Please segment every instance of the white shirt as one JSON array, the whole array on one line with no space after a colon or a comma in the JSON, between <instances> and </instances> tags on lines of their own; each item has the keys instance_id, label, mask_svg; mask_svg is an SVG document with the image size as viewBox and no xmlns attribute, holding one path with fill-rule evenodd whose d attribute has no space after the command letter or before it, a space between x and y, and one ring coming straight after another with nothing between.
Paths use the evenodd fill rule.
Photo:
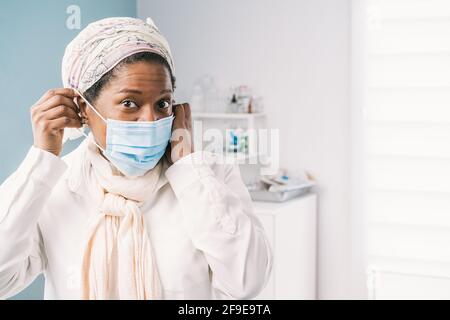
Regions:
<instances>
[{"instance_id":1,"label":"white shirt","mask_svg":"<svg viewBox=\"0 0 450 320\"><path fill-rule=\"evenodd\" d=\"M142 208L160 276L165 299L245 299L255 297L264 287L268 279L272 264L271 249L260 221L253 213L250 197L241 179L238 167L234 165L220 164L215 156L209 155L209 161L198 162L203 153L197 152L181 159L167 169L165 176L158 185L158 191ZM0 187L0 298L6 298L16 294L27 286L42 272L45 276L45 299L80 299L80 265L86 238L86 228L89 216L97 214L101 201L91 194L73 163L80 160L80 147L62 158L33 146L19 167Z\"/></svg>"}]
</instances>

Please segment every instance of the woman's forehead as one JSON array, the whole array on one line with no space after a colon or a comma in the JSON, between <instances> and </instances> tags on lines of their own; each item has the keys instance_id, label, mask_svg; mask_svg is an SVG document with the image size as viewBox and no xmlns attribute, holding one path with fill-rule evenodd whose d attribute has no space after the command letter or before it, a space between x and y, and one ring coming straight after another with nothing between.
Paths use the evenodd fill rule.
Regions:
<instances>
[{"instance_id":1,"label":"woman's forehead","mask_svg":"<svg viewBox=\"0 0 450 320\"><path fill-rule=\"evenodd\" d=\"M121 66L112 79L109 87L117 92L133 91L155 91L159 94L161 90L167 91L172 89L170 74L166 67L160 64L144 62L140 62Z\"/></svg>"}]
</instances>

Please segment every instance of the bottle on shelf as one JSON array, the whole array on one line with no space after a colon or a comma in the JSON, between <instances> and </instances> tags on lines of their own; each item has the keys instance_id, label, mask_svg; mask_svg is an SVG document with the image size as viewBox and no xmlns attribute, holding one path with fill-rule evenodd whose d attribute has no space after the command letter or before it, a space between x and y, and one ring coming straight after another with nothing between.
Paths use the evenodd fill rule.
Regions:
<instances>
[{"instance_id":1,"label":"bottle on shelf","mask_svg":"<svg viewBox=\"0 0 450 320\"><path fill-rule=\"evenodd\" d=\"M234 92L231 99L231 100L228 106L228 112L233 113L237 113L239 110L239 106L236 94Z\"/></svg>"}]
</instances>

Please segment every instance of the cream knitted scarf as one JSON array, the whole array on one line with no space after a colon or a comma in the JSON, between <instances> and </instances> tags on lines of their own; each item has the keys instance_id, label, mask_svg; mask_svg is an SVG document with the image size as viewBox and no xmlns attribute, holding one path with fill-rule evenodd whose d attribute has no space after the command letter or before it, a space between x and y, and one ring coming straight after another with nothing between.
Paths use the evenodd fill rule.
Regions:
<instances>
[{"instance_id":1,"label":"cream knitted scarf","mask_svg":"<svg viewBox=\"0 0 450 320\"><path fill-rule=\"evenodd\" d=\"M140 208L144 202L155 190L162 171L162 161L153 169L141 177L131 178L124 176L105 159L93 142L93 135L89 134L84 168L88 168L90 177L89 182L101 189L104 195L102 203L97 214L91 218L89 225L88 236L85 246L82 267L82 299L162 299L161 286L151 244L147 231L143 215Z\"/></svg>"}]
</instances>

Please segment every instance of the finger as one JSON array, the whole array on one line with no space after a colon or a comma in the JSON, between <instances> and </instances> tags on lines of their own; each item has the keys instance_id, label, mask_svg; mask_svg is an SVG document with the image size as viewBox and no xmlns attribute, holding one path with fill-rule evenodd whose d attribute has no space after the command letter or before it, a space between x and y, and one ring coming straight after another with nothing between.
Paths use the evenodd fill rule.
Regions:
<instances>
[{"instance_id":1,"label":"finger","mask_svg":"<svg viewBox=\"0 0 450 320\"><path fill-rule=\"evenodd\" d=\"M60 106L50 109L43 113L43 119L52 120L65 116L78 120L82 120L81 119L77 112L76 112L71 108L64 105L60 105Z\"/></svg>"},{"instance_id":2,"label":"finger","mask_svg":"<svg viewBox=\"0 0 450 320\"><path fill-rule=\"evenodd\" d=\"M189 129L193 128L192 127L191 108L189 104L190 103L185 103L184 105L185 121L187 128Z\"/></svg>"},{"instance_id":3,"label":"finger","mask_svg":"<svg viewBox=\"0 0 450 320\"><path fill-rule=\"evenodd\" d=\"M183 105L185 104L181 103L180 104L176 104L173 106L174 112L178 110L177 109L183 108Z\"/></svg>"},{"instance_id":4,"label":"finger","mask_svg":"<svg viewBox=\"0 0 450 320\"><path fill-rule=\"evenodd\" d=\"M49 120L49 122L48 126L50 129L57 130L67 128L79 128L82 126L81 121L68 117L61 117L53 120Z\"/></svg>"},{"instance_id":5,"label":"finger","mask_svg":"<svg viewBox=\"0 0 450 320\"><path fill-rule=\"evenodd\" d=\"M56 89L51 89L46 92L36 103L36 105L42 104L44 102L52 97L56 95L62 95L72 99L79 95L71 88L58 88Z\"/></svg>"},{"instance_id":6,"label":"finger","mask_svg":"<svg viewBox=\"0 0 450 320\"><path fill-rule=\"evenodd\" d=\"M179 116L179 118L190 120L191 116L191 109L189 103L182 103L174 106L174 113ZM182 110L179 110L180 109Z\"/></svg>"},{"instance_id":7,"label":"finger","mask_svg":"<svg viewBox=\"0 0 450 320\"><path fill-rule=\"evenodd\" d=\"M183 103L183 107L186 118L189 119L191 118L191 108L189 104L190 103Z\"/></svg>"},{"instance_id":8,"label":"finger","mask_svg":"<svg viewBox=\"0 0 450 320\"><path fill-rule=\"evenodd\" d=\"M184 122L184 118L185 116L183 104L178 104L174 106L174 117L175 115L174 123L175 123L179 124Z\"/></svg>"},{"instance_id":9,"label":"finger","mask_svg":"<svg viewBox=\"0 0 450 320\"><path fill-rule=\"evenodd\" d=\"M61 105L64 105L71 108L78 114L79 110L77 106L73 100L62 95L56 95L51 98L42 104L38 107L38 112L45 112L53 108L57 107Z\"/></svg>"},{"instance_id":10,"label":"finger","mask_svg":"<svg viewBox=\"0 0 450 320\"><path fill-rule=\"evenodd\" d=\"M170 141L169 142L166 148L165 153L166 158L169 162L171 165L172 161L171 156L171 151L172 149Z\"/></svg>"}]
</instances>

